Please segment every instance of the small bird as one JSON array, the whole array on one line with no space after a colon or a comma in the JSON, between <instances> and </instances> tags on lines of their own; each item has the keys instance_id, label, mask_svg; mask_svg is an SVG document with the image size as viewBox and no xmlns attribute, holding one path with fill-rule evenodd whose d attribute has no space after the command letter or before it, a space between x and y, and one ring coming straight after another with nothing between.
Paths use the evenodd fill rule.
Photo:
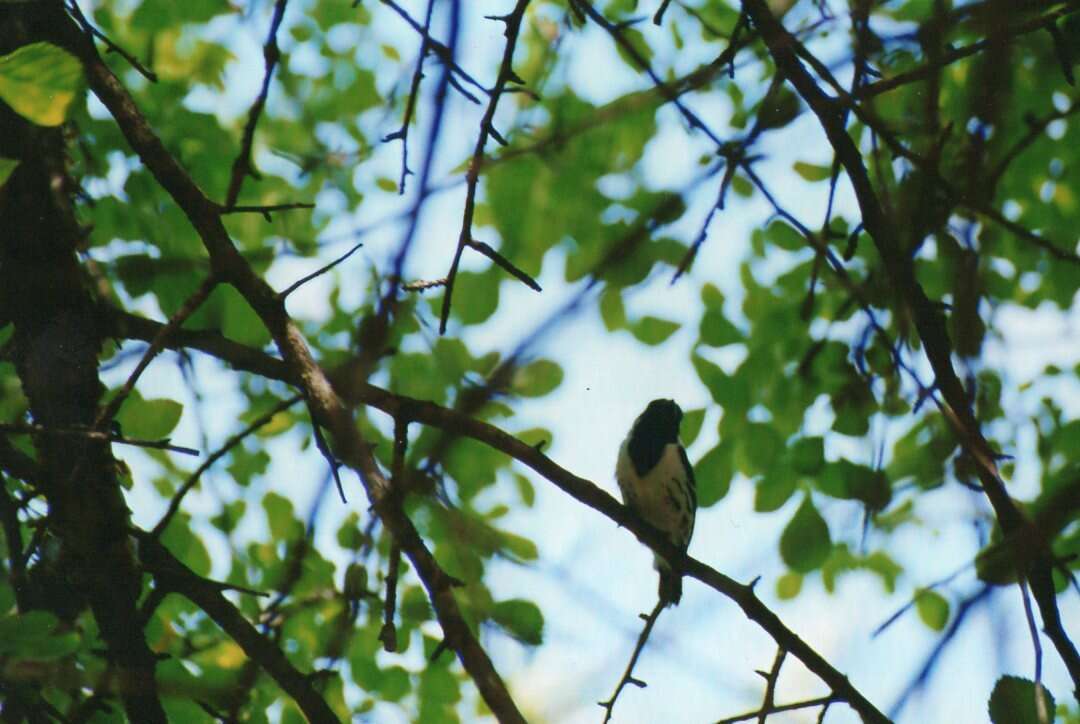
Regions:
<instances>
[{"instance_id":1,"label":"small bird","mask_svg":"<svg viewBox=\"0 0 1080 724\"><path fill-rule=\"evenodd\" d=\"M647 522L668 535L670 542L685 553L692 537L697 506L695 479L687 455L678 438L683 413L679 406L671 399L652 400L636 420L620 448L616 468L616 477L625 504ZM665 606L679 604L682 592L681 574L674 572L660 556L655 557L655 566L659 573L659 597Z\"/></svg>"}]
</instances>

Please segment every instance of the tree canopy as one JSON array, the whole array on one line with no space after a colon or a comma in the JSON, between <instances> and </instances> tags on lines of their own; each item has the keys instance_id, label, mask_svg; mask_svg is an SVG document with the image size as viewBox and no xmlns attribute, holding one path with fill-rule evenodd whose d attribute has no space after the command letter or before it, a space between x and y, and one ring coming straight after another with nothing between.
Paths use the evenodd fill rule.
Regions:
<instances>
[{"instance_id":1,"label":"tree canopy","mask_svg":"<svg viewBox=\"0 0 1080 724\"><path fill-rule=\"evenodd\" d=\"M0 6L0 689L5 722L459 721L626 720L663 710L678 720L919 720L910 700L927 691L939 709L1004 723L1079 721L1080 540L1080 187L1079 4L1044 0L499 0L237 0L221 2L6 0ZM698 539L685 556L613 496L616 445L647 401L676 395L685 407L681 431L698 479ZM657 634L713 642L714 657L745 675L737 693L711 681L723 711L646 672ZM658 619L654 589L649 546L686 575L684 603ZM558 605L522 570L595 583L603 592ZM560 644L551 632L582 619L614 624L601 649ZM955 701L941 659L960 649L974 701ZM1014 645L964 634L983 610ZM899 626L928 647L875 643ZM726 643L706 606L747 639ZM582 675L547 683L551 668Z\"/></svg>"}]
</instances>

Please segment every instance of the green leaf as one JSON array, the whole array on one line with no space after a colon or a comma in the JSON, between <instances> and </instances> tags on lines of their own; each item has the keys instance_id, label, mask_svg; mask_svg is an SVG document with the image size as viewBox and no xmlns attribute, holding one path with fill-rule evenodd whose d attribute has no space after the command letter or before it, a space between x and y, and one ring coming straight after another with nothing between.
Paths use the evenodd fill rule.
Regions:
<instances>
[{"instance_id":1,"label":"green leaf","mask_svg":"<svg viewBox=\"0 0 1080 724\"><path fill-rule=\"evenodd\" d=\"M181 512L174 516L161 537L161 543L174 555L198 575L203 576L208 575L211 569L211 560L208 552L201 539L192 533L190 526L190 516Z\"/></svg>"},{"instance_id":2,"label":"green leaf","mask_svg":"<svg viewBox=\"0 0 1080 724\"><path fill-rule=\"evenodd\" d=\"M538 606L532 602L522 599L512 599L496 603L492 612L492 619L516 639L531 645L539 645L542 641L544 621L543 615Z\"/></svg>"},{"instance_id":3,"label":"green leaf","mask_svg":"<svg viewBox=\"0 0 1080 724\"><path fill-rule=\"evenodd\" d=\"M787 222L780 220L775 220L766 228L765 233L767 239L780 248L789 251L796 251L807 248L808 244L801 234Z\"/></svg>"},{"instance_id":4,"label":"green leaf","mask_svg":"<svg viewBox=\"0 0 1080 724\"><path fill-rule=\"evenodd\" d=\"M21 115L41 126L58 126L64 122L69 108L75 98L82 79L82 67L77 58L67 51L55 45L45 42L38 42L23 46L11 53L0 57L0 98Z\"/></svg>"},{"instance_id":5,"label":"green leaf","mask_svg":"<svg viewBox=\"0 0 1080 724\"><path fill-rule=\"evenodd\" d=\"M749 407L750 391L731 376L726 373L717 365L696 354L692 356L692 362L699 377L714 399L718 403L724 408L726 417L729 413L738 417Z\"/></svg>"},{"instance_id":6,"label":"green leaf","mask_svg":"<svg viewBox=\"0 0 1080 724\"><path fill-rule=\"evenodd\" d=\"M873 469L844 460L826 463L817 480L819 489L826 494L839 499L850 499L862 501L873 511L883 510L891 500L892 493L888 478L882 471Z\"/></svg>"},{"instance_id":7,"label":"green leaf","mask_svg":"<svg viewBox=\"0 0 1080 724\"><path fill-rule=\"evenodd\" d=\"M778 598L782 600L789 600L795 598L801 590L803 582L803 575L793 572L787 572L778 578L776 584L776 590Z\"/></svg>"},{"instance_id":8,"label":"green leaf","mask_svg":"<svg viewBox=\"0 0 1080 724\"><path fill-rule=\"evenodd\" d=\"M20 162L19 160L0 157L0 190L5 185L8 179Z\"/></svg>"},{"instance_id":9,"label":"green leaf","mask_svg":"<svg viewBox=\"0 0 1080 724\"><path fill-rule=\"evenodd\" d=\"M551 392L561 384L563 377L563 372L561 366L551 360L541 359L528 364L516 370L513 376L511 387L516 394L526 397L541 397Z\"/></svg>"},{"instance_id":10,"label":"green leaf","mask_svg":"<svg viewBox=\"0 0 1080 724\"><path fill-rule=\"evenodd\" d=\"M767 473L755 486L754 511L759 512L772 512L783 506L795 491L797 479L790 469L784 466L780 466Z\"/></svg>"},{"instance_id":11,"label":"green leaf","mask_svg":"<svg viewBox=\"0 0 1080 724\"><path fill-rule=\"evenodd\" d=\"M794 163L794 171L804 179L812 182L826 180L831 177L831 169L828 167L815 165L799 161Z\"/></svg>"},{"instance_id":12,"label":"green leaf","mask_svg":"<svg viewBox=\"0 0 1080 724\"><path fill-rule=\"evenodd\" d=\"M459 272L456 279L452 301L452 313L465 325L479 324L489 319L498 307L500 284L500 269L493 268L481 273L466 271ZM442 300L438 299L436 309L440 309Z\"/></svg>"},{"instance_id":13,"label":"green leaf","mask_svg":"<svg viewBox=\"0 0 1080 724\"><path fill-rule=\"evenodd\" d=\"M377 187L382 190L388 192L395 193L398 191L397 182L389 178L381 176L376 178L375 182Z\"/></svg>"},{"instance_id":14,"label":"green leaf","mask_svg":"<svg viewBox=\"0 0 1080 724\"><path fill-rule=\"evenodd\" d=\"M694 466L699 506L704 508L713 505L725 496L729 489L734 472L733 458L734 446L726 441L722 441L704 455Z\"/></svg>"},{"instance_id":15,"label":"green leaf","mask_svg":"<svg viewBox=\"0 0 1080 724\"><path fill-rule=\"evenodd\" d=\"M803 475L816 475L824 465L824 443L823 438L817 436L797 439L788 450L788 456L792 469L797 473Z\"/></svg>"},{"instance_id":16,"label":"green leaf","mask_svg":"<svg viewBox=\"0 0 1080 724\"><path fill-rule=\"evenodd\" d=\"M678 323L651 316L646 316L630 324L630 330L634 337L643 343L651 346L660 344L669 338L680 327Z\"/></svg>"},{"instance_id":17,"label":"green leaf","mask_svg":"<svg viewBox=\"0 0 1080 724\"><path fill-rule=\"evenodd\" d=\"M270 538L275 541L286 541L296 538L303 533L303 525L296 519L292 502L286 498L274 492L268 492L263 499L263 504L270 530Z\"/></svg>"},{"instance_id":18,"label":"green leaf","mask_svg":"<svg viewBox=\"0 0 1080 724\"><path fill-rule=\"evenodd\" d=\"M784 530L780 539L780 553L785 564L794 571L805 574L817 569L823 564L828 557L831 549L831 541L828 526L814 505L810 495L806 494L805 498L793 517Z\"/></svg>"},{"instance_id":19,"label":"green leaf","mask_svg":"<svg viewBox=\"0 0 1080 724\"><path fill-rule=\"evenodd\" d=\"M1055 703L1052 695L1043 687L1029 680L1014 676L1002 676L996 683L988 703L989 716L992 724L1046 724L1054 721Z\"/></svg>"},{"instance_id":20,"label":"green leaf","mask_svg":"<svg viewBox=\"0 0 1080 724\"><path fill-rule=\"evenodd\" d=\"M604 291L600 296L599 305L601 318L606 329L612 331L625 327L627 323L626 313L620 290L614 287L606 287Z\"/></svg>"},{"instance_id":21,"label":"green leaf","mask_svg":"<svg viewBox=\"0 0 1080 724\"><path fill-rule=\"evenodd\" d=\"M705 408L699 408L697 409L689 410L684 413L680 428L680 439L684 446L688 447L693 444L700 432L706 412Z\"/></svg>"},{"instance_id":22,"label":"green leaf","mask_svg":"<svg viewBox=\"0 0 1080 724\"><path fill-rule=\"evenodd\" d=\"M918 591L915 597L916 609L921 620L930 628L935 631L942 631L948 622L949 614L949 602L942 596L932 590L925 589Z\"/></svg>"},{"instance_id":23,"label":"green leaf","mask_svg":"<svg viewBox=\"0 0 1080 724\"><path fill-rule=\"evenodd\" d=\"M177 426L184 407L172 399L144 399L134 390L122 406L116 417L124 436L137 439L158 440L165 438Z\"/></svg>"}]
</instances>

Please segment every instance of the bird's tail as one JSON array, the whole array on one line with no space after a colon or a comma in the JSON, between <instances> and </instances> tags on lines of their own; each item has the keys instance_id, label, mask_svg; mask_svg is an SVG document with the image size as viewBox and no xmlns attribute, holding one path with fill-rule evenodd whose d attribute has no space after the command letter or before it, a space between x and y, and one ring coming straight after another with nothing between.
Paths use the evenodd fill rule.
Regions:
<instances>
[{"instance_id":1,"label":"bird's tail","mask_svg":"<svg viewBox=\"0 0 1080 724\"><path fill-rule=\"evenodd\" d=\"M682 575L671 570L671 568L661 561L657 561L657 569L659 573L659 583L658 594L661 601L665 606L672 605L676 605L680 602L682 593Z\"/></svg>"}]
</instances>

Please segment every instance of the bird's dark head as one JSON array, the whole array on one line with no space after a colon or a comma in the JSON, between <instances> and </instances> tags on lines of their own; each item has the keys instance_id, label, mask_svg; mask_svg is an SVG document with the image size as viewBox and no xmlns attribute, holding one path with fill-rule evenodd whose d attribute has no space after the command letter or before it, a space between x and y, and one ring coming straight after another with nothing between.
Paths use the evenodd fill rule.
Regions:
<instances>
[{"instance_id":1,"label":"bird's dark head","mask_svg":"<svg viewBox=\"0 0 1080 724\"><path fill-rule=\"evenodd\" d=\"M635 427L638 432L657 438L665 443L677 441L683 413L677 403L669 399L657 399L650 402L637 421Z\"/></svg>"}]
</instances>

